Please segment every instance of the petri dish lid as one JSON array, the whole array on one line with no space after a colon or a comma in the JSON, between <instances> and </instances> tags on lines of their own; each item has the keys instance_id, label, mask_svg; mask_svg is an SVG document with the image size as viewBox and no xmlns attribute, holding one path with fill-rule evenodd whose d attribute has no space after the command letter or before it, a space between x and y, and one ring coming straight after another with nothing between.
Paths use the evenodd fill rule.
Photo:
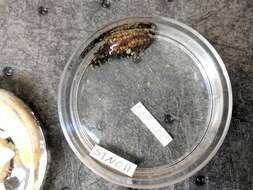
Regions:
<instances>
[{"instance_id":1,"label":"petri dish lid","mask_svg":"<svg viewBox=\"0 0 253 190\"><path fill-rule=\"evenodd\" d=\"M204 166L214 155L222 143L229 127L232 108L232 97L231 86L227 72L221 59L215 50L204 37L189 27L176 21L160 17L150 18L137 17L125 19L109 24L84 41L71 57L65 68L60 84L58 105L61 124L65 136L69 144L75 153L84 164L97 174L114 183L132 188L148 188L161 187L179 182L193 174ZM138 165L133 177L129 177L103 165L89 156L90 151L97 144ZM174 139L166 146L162 146L160 142L131 110L138 102L142 103L152 115Z\"/></svg>"},{"instance_id":2,"label":"petri dish lid","mask_svg":"<svg viewBox=\"0 0 253 190\"><path fill-rule=\"evenodd\" d=\"M8 91L0 89L0 148L1 155L0 164L0 189L7 190L22 190L39 189L42 187L47 167L48 157L45 139L39 124L33 113L24 103L24 102Z\"/></svg>"}]
</instances>

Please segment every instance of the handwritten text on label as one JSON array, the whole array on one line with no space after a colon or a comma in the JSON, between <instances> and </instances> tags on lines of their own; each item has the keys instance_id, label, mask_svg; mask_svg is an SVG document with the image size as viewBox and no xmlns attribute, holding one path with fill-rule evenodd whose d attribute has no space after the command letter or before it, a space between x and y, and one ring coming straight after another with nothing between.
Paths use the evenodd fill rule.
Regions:
<instances>
[{"instance_id":1,"label":"handwritten text on label","mask_svg":"<svg viewBox=\"0 0 253 190\"><path fill-rule=\"evenodd\" d=\"M114 169L131 177L132 177L137 167L137 165L107 150L97 145L95 145L90 153L90 156L94 158L104 164Z\"/></svg>"},{"instance_id":2,"label":"handwritten text on label","mask_svg":"<svg viewBox=\"0 0 253 190\"><path fill-rule=\"evenodd\" d=\"M168 145L172 140L172 138L167 132L160 124L151 114L145 107L141 102L140 102L131 108L131 110L146 126L152 133L160 142L164 147Z\"/></svg>"}]
</instances>

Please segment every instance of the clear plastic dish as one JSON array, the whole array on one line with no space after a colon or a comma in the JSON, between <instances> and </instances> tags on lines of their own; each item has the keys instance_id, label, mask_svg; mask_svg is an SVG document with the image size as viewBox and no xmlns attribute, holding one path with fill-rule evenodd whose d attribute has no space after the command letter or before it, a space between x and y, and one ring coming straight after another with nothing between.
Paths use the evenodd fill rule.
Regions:
<instances>
[{"instance_id":1,"label":"clear plastic dish","mask_svg":"<svg viewBox=\"0 0 253 190\"><path fill-rule=\"evenodd\" d=\"M150 188L161 187L174 184L192 175L203 167L214 155L222 143L228 130L231 117L232 105L232 97L231 86L227 72L221 59L215 50L204 37L186 25L173 20L159 17L151 18L134 17L118 21L106 26L84 41L71 57L65 68L60 84L58 101L60 121L65 136L70 146L81 161L95 173L113 183L124 186L135 188ZM137 169L133 177L129 177L105 166L88 155L95 143L120 156L138 165ZM137 102L142 102L150 112L173 138L171 143L164 148L145 126L130 110Z\"/></svg>"},{"instance_id":2,"label":"clear plastic dish","mask_svg":"<svg viewBox=\"0 0 253 190\"><path fill-rule=\"evenodd\" d=\"M1 89L0 90L0 146L1 152L0 157L6 161L0 163L0 190L38 190L42 188L46 172L48 160L48 154L45 139L39 123L35 117L34 113L24 104L24 102L8 91Z\"/></svg>"}]
</instances>

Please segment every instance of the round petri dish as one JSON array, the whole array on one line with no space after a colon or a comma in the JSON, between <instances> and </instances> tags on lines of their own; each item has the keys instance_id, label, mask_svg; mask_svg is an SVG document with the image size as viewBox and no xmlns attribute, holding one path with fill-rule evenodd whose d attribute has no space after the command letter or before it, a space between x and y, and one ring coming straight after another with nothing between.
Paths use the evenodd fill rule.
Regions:
<instances>
[{"instance_id":1,"label":"round petri dish","mask_svg":"<svg viewBox=\"0 0 253 190\"><path fill-rule=\"evenodd\" d=\"M189 177L202 168L215 154L222 143L228 130L231 117L232 105L232 96L230 80L224 65L219 55L206 39L193 29L174 20L160 17L135 17L121 20L107 25L82 43L70 58L66 66L60 82L58 105L61 127L68 142L74 152L83 163L95 173L113 183L124 186L135 188L150 188L161 187L174 184ZM106 166L89 156L91 149L97 144L134 163L138 166L133 176L129 177ZM166 146L162 146L160 142L130 109L140 101L166 131L172 136L173 140Z\"/></svg>"},{"instance_id":2,"label":"round petri dish","mask_svg":"<svg viewBox=\"0 0 253 190\"><path fill-rule=\"evenodd\" d=\"M24 102L10 92L0 89L0 150L1 157L0 166L0 190L23 190L40 189L42 188L46 173L48 160L48 154L45 139L40 124L33 113Z\"/></svg>"}]
</instances>

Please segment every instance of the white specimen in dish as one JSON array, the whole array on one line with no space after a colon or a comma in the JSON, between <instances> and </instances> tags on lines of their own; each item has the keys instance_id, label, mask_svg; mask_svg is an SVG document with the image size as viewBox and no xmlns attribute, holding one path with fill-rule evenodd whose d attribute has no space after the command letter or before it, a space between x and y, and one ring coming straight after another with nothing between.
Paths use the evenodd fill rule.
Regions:
<instances>
[{"instance_id":1,"label":"white specimen in dish","mask_svg":"<svg viewBox=\"0 0 253 190\"><path fill-rule=\"evenodd\" d=\"M3 128L2 130L0 126L0 139L6 139L10 137L10 135L5 131L3 131Z\"/></svg>"},{"instance_id":2,"label":"white specimen in dish","mask_svg":"<svg viewBox=\"0 0 253 190\"><path fill-rule=\"evenodd\" d=\"M4 165L8 162L14 157L15 153L14 151L9 148L5 147L0 147L0 155L4 155L5 156L1 156L0 159L0 166L3 165Z\"/></svg>"},{"instance_id":3,"label":"white specimen in dish","mask_svg":"<svg viewBox=\"0 0 253 190\"><path fill-rule=\"evenodd\" d=\"M2 183L0 183L0 190L6 190L5 185Z\"/></svg>"}]
</instances>

